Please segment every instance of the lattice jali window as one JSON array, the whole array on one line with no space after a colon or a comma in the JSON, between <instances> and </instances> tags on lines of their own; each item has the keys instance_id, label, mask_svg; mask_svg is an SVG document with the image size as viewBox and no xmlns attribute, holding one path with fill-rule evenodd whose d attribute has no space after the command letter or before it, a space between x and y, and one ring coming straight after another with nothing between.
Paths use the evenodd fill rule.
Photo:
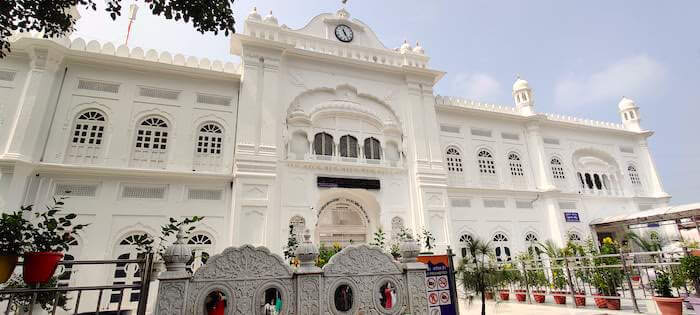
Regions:
<instances>
[{"instance_id":1,"label":"lattice jali window","mask_svg":"<svg viewBox=\"0 0 700 315\"><path fill-rule=\"evenodd\" d=\"M188 191L188 200L212 200L214 201L222 199L223 191L220 189L201 189L190 188Z\"/></svg>"},{"instance_id":2,"label":"lattice jali window","mask_svg":"<svg viewBox=\"0 0 700 315\"><path fill-rule=\"evenodd\" d=\"M566 180L566 178L563 167L561 161L557 158L552 158L550 162L551 170L553 179L556 181L562 181Z\"/></svg>"},{"instance_id":3,"label":"lattice jali window","mask_svg":"<svg viewBox=\"0 0 700 315\"><path fill-rule=\"evenodd\" d=\"M125 199L164 199L167 187L166 185L123 185L122 190L121 197Z\"/></svg>"},{"instance_id":4,"label":"lattice jali window","mask_svg":"<svg viewBox=\"0 0 700 315\"><path fill-rule=\"evenodd\" d=\"M178 100L180 93L180 91L177 91L157 88L147 87L139 87L139 96L154 98L164 99L169 100Z\"/></svg>"},{"instance_id":5,"label":"lattice jali window","mask_svg":"<svg viewBox=\"0 0 700 315\"><path fill-rule=\"evenodd\" d=\"M232 99L231 97L213 95L198 93L197 96L197 103L216 105L226 106L230 106Z\"/></svg>"},{"instance_id":6,"label":"lattice jali window","mask_svg":"<svg viewBox=\"0 0 700 315\"><path fill-rule=\"evenodd\" d=\"M221 126L215 123L208 123L203 125L198 132L195 151L194 170L201 171L199 170L212 171L219 170L222 165L224 135Z\"/></svg>"},{"instance_id":7,"label":"lattice jali window","mask_svg":"<svg viewBox=\"0 0 700 315\"><path fill-rule=\"evenodd\" d=\"M100 159L106 125L106 119L103 113L96 110L88 110L78 115L75 120L72 131L66 156L66 163L77 164L96 164Z\"/></svg>"},{"instance_id":8,"label":"lattice jali window","mask_svg":"<svg viewBox=\"0 0 700 315\"><path fill-rule=\"evenodd\" d=\"M116 83L112 83L99 81L89 80L84 80L80 79L78 83L78 89L89 90L93 91L109 93L116 94L118 93L120 88L120 84Z\"/></svg>"},{"instance_id":9,"label":"lattice jali window","mask_svg":"<svg viewBox=\"0 0 700 315\"><path fill-rule=\"evenodd\" d=\"M630 180L630 182L634 185L639 186L642 184L641 179L638 172L634 166L630 165L629 167L628 165L628 172Z\"/></svg>"},{"instance_id":10,"label":"lattice jali window","mask_svg":"<svg viewBox=\"0 0 700 315\"><path fill-rule=\"evenodd\" d=\"M16 72L14 71L12 71L0 70L0 81L6 81L10 82L14 81L14 80L16 76Z\"/></svg>"},{"instance_id":11,"label":"lattice jali window","mask_svg":"<svg viewBox=\"0 0 700 315\"><path fill-rule=\"evenodd\" d=\"M58 183L55 185L54 194L61 196L80 197L95 197L98 185L96 184L67 183Z\"/></svg>"},{"instance_id":12,"label":"lattice jali window","mask_svg":"<svg viewBox=\"0 0 700 315\"><path fill-rule=\"evenodd\" d=\"M167 156L169 129L168 123L164 119L153 116L145 119L137 126L134 151L132 161L132 165L136 167L149 168L165 168Z\"/></svg>"}]
</instances>

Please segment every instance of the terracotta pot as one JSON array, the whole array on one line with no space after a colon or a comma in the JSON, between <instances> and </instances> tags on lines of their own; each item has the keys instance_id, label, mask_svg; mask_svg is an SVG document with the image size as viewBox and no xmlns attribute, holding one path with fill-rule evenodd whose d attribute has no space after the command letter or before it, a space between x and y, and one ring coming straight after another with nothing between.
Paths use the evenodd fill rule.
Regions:
<instances>
[{"instance_id":1,"label":"terracotta pot","mask_svg":"<svg viewBox=\"0 0 700 315\"><path fill-rule=\"evenodd\" d=\"M595 297L598 296L602 296L602 294L594 294L594 301L597 307L601 309L607 308L607 303L605 298Z\"/></svg>"},{"instance_id":2,"label":"terracotta pot","mask_svg":"<svg viewBox=\"0 0 700 315\"><path fill-rule=\"evenodd\" d=\"M499 296L502 301L508 301L509 299L509 291L505 290L501 290L500 292L499 290Z\"/></svg>"},{"instance_id":3,"label":"terracotta pot","mask_svg":"<svg viewBox=\"0 0 700 315\"><path fill-rule=\"evenodd\" d=\"M7 282L12 275L17 264L18 260L18 256L0 256L0 284Z\"/></svg>"},{"instance_id":4,"label":"terracotta pot","mask_svg":"<svg viewBox=\"0 0 700 315\"><path fill-rule=\"evenodd\" d=\"M638 275L633 275L635 276L631 276L631 280L635 282L636 282L640 281L641 277Z\"/></svg>"},{"instance_id":5,"label":"terracotta pot","mask_svg":"<svg viewBox=\"0 0 700 315\"><path fill-rule=\"evenodd\" d=\"M487 300L493 300L494 297L493 292L486 292L485 295Z\"/></svg>"},{"instance_id":6,"label":"terracotta pot","mask_svg":"<svg viewBox=\"0 0 700 315\"><path fill-rule=\"evenodd\" d=\"M574 296L575 304L577 307L585 307L586 305L586 297L584 296ZM575 294L578 295L585 295L585 292L579 292Z\"/></svg>"},{"instance_id":7,"label":"terracotta pot","mask_svg":"<svg viewBox=\"0 0 700 315\"><path fill-rule=\"evenodd\" d=\"M605 298L607 308L611 310L620 310L620 299L618 298Z\"/></svg>"},{"instance_id":8,"label":"terracotta pot","mask_svg":"<svg viewBox=\"0 0 700 315\"><path fill-rule=\"evenodd\" d=\"M566 296L564 292L560 291L556 291L555 293L554 291L554 300L556 304L558 304L562 305L566 304Z\"/></svg>"},{"instance_id":9,"label":"terracotta pot","mask_svg":"<svg viewBox=\"0 0 700 315\"><path fill-rule=\"evenodd\" d=\"M656 303L662 315L678 315L682 314L682 307L683 297L674 298L658 297L654 296L653 299Z\"/></svg>"},{"instance_id":10,"label":"terracotta pot","mask_svg":"<svg viewBox=\"0 0 700 315\"><path fill-rule=\"evenodd\" d=\"M690 254L694 256L700 256L700 249L697 249L690 251Z\"/></svg>"},{"instance_id":11,"label":"terracotta pot","mask_svg":"<svg viewBox=\"0 0 700 315\"><path fill-rule=\"evenodd\" d=\"M24 254L23 271L23 276L24 282L30 285L47 283L52 277L58 265L59 261L63 258L64 254L59 252L32 252Z\"/></svg>"},{"instance_id":12,"label":"terracotta pot","mask_svg":"<svg viewBox=\"0 0 700 315\"><path fill-rule=\"evenodd\" d=\"M535 291L533 294L534 298L537 303L544 303L546 299L546 296L543 294L546 292L542 291Z\"/></svg>"},{"instance_id":13,"label":"terracotta pot","mask_svg":"<svg viewBox=\"0 0 700 315\"><path fill-rule=\"evenodd\" d=\"M526 300L526 294L524 293L516 293L515 295L518 302L525 302Z\"/></svg>"}]
</instances>

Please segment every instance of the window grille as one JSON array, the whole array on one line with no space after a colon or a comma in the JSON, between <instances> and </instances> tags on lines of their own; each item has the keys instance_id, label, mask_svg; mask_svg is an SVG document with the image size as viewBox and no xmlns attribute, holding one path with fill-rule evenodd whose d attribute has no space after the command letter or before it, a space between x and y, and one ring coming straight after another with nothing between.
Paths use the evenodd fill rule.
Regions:
<instances>
[{"instance_id":1,"label":"window grille","mask_svg":"<svg viewBox=\"0 0 700 315\"><path fill-rule=\"evenodd\" d=\"M503 139L512 140L519 140L519 136L518 134L510 133L502 133L501 135Z\"/></svg>"},{"instance_id":2,"label":"window grille","mask_svg":"<svg viewBox=\"0 0 700 315\"><path fill-rule=\"evenodd\" d=\"M216 170L221 168L223 148L223 133L222 129L218 124L212 123L207 123L202 126L198 132L195 151L194 170Z\"/></svg>"},{"instance_id":3,"label":"window grille","mask_svg":"<svg viewBox=\"0 0 700 315\"><path fill-rule=\"evenodd\" d=\"M537 242L538 240L537 236L533 233L531 232L526 234L525 239L526 242L529 243Z\"/></svg>"},{"instance_id":4,"label":"window grille","mask_svg":"<svg viewBox=\"0 0 700 315\"><path fill-rule=\"evenodd\" d=\"M518 154L514 153L510 153L508 158L509 162L510 171L512 176L520 177L524 176L524 172L522 163Z\"/></svg>"},{"instance_id":5,"label":"window grille","mask_svg":"<svg viewBox=\"0 0 700 315\"><path fill-rule=\"evenodd\" d=\"M625 146L621 147L620 146L620 151L624 153L630 153L630 154L634 153L634 149L632 147L628 147Z\"/></svg>"},{"instance_id":6,"label":"window grille","mask_svg":"<svg viewBox=\"0 0 700 315\"><path fill-rule=\"evenodd\" d=\"M0 71L0 81L6 81L10 82L14 81L14 80L16 76L16 72L12 71Z\"/></svg>"},{"instance_id":7,"label":"window grille","mask_svg":"<svg viewBox=\"0 0 700 315\"><path fill-rule=\"evenodd\" d=\"M139 96L146 97L163 99L172 100L178 100L180 93L180 91L169 90L157 88L147 87L139 87Z\"/></svg>"},{"instance_id":8,"label":"window grille","mask_svg":"<svg viewBox=\"0 0 700 315\"><path fill-rule=\"evenodd\" d=\"M441 131L451 133L460 133L460 128L455 126L441 125L440 126Z\"/></svg>"},{"instance_id":9,"label":"window grille","mask_svg":"<svg viewBox=\"0 0 700 315\"><path fill-rule=\"evenodd\" d=\"M484 207L489 208L505 208L505 201L503 200L497 200L487 199L483 201L484 203Z\"/></svg>"},{"instance_id":10,"label":"window grille","mask_svg":"<svg viewBox=\"0 0 700 315\"><path fill-rule=\"evenodd\" d=\"M169 127L167 123L163 119L153 116L145 119L137 126L133 161L136 167L155 168L164 168L167 155Z\"/></svg>"},{"instance_id":11,"label":"window grille","mask_svg":"<svg viewBox=\"0 0 700 315\"><path fill-rule=\"evenodd\" d=\"M380 141L375 138L371 137L364 140L364 150L365 158L367 159L380 160L381 158L381 148Z\"/></svg>"},{"instance_id":12,"label":"window grille","mask_svg":"<svg viewBox=\"0 0 700 315\"><path fill-rule=\"evenodd\" d=\"M463 166L460 152L454 147L451 147L446 150L446 154L447 168L449 172L459 173L463 173Z\"/></svg>"},{"instance_id":13,"label":"window grille","mask_svg":"<svg viewBox=\"0 0 700 315\"><path fill-rule=\"evenodd\" d=\"M559 208L563 210L564 209L570 210L574 210L577 208L576 203L572 202L559 202Z\"/></svg>"},{"instance_id":14,"label":"window grille","mask_svg":"<svg viewBox=\"0 0 700 315\"><path fill-rule=\"evenodd\" d=\"M563 167L561 161L557 158L553 158L550 162L551 169L553 178L555 180L564 180L566 179Z\"/></svg>"},{"instance_id":15,"label":"window grille","mask_svg":"<svg viewBox=\"0 0 700 315\"><path fill-rule=\"evenodd\" d=\"M516 201L516 208L521 209L532 209L533 207L532 202L530 201Z\"/></svg>"},{"instance_id":16,"label":"window grille","mask_svg":"<svg viewBox=\"0 0 700 315\"><path fill-rule=\"evenodd\" d=\"M334 148L333 138L330 134L322 132L315 135L314 138L314 153L317 155L324 155L329 156L333 155L333 146Z\"/></svg>"},{"instance_id":17,"label":"window grille","mask_svg":"<svg viewBox=\"0 0 700 315\"><path fill-rule=\"evenodd\" d=\"M490 137L492 136L492 132L489 130L480 129L472 128L471 130L471 134L477 136L486 137Z\"/></svg>"},{"instance_id":18,"label":"window grille","mask_svg":"<svg viewBox=\"0 0 700 315\"><path fill-rule=\"evenodd\" d=\"M92 197L96 196L97 184L90 184L68 183L57 183L55 186L54 193L55 195L75 197Z\"/></svg>"},{"instance_id":19,"label":"window grille","mask_svg":"<svg viewBox=\"0 0 700 315\"><path fill-rule=\"evenodd\" d=\"M630 165L629 167L628 165L628 171L630 180L633 185L641 185L642 183L639 174L634 166Z\"/></svg>"},{"instance_id":20,"label":"window grille","mask_svg":"<svg viewBox=\"0 0 700 315\"><path fill-rule=\"evenodd\" d=\"M560 140L555 138L543 138L543 142L546 144L554 145L558 145L560 144Z\"/></svg>"},{"instance_id":21,"label":"window grille","mask_svg":"<svg viewBox=\"0 0 700 315\"><path fill-rule=\"evenodd\" d=\"M165 199L166 186L154 186L132 185L125 185L122 190L121 198L130 199Z\"/></svg>"},{"instance_id":22,"label":"window grille","mask_svg":"<svg viewBox=\"0 0 700 315\"><path fill-rule=\"evenodd\" d=\"M581 242L582 240L581 236L578 233L571 231L568 234L568 240L570 241L577 242Z\"/></svg>"},{"instance_id":23,"label":"window grille","mask_svg":"<svg viewBox=\"0 0 700 315\"><path fill-rule=\"evenodd\" d=\"M222 198L223 191L219 189L197 189L190 188L188 191L188 200L221 200Z\"/></svg>"},{"instance_id":24,"label":"window grille","mask_svg":"<svg viewBox=\"0 0 700 315\"><path fill-rule=\"evenodd\" d=\"M226 106L230 106L232 99L231 97L223 96L211 95L207 94L197 93L197 103L216 105Z\"/></svg>"},{"instance_id":25,"label":"window grille","mask_svg":"<svg viewBox=\"0 0 700 315\"><path fill-rule=\"evenodd\" d=\"M89 90L93 91L110 93L117 94L120 88L120 84L114 83L105 82L90 80L79 80L78 85L78 89Z\"/></svg>"},{"instance_id":26,"label":"window grille","mask_svg":"<svg viewBox=\"0 0 700 315\"><path fill-rule=\"evenodd\" d=\"M212 244L212 240L206 235L202 234L196 234L191 237L190 238L187 242L188 245L210 245Z\"/></svg>"},{"instance_id":27,"label":"window grille","mask_svg":"<svg viewBox=\"0 0 700 315\"><path fill-rule=\"evenodd\" d=\"M93 164L98 162L101 152L106 123L105 117L101 112L94 110L88 110L78 115L74 123L66 159L66 163L78 163Z\"/></svg>"},{"instance_id":28,"label":"window grille","mask_svg":"<svg viewBox=\"0 0 700 315\"><path fill-rule=\"evenodd\" d=\"M467 199L451 199L450 202L451 206L454 207L471 207L471 200Z\"/></svg>"},{"instance_id":29,"label":"window grille","mask_svg":"<svg viewBox=\"0 0 700 315\"><path fill-rule=\"evenodd\" d=\"M511 254L510 249L508 243L508 239L503 233L498 233L494 235L492 240L496 257L499 262L507 261L511 261Z\"/></svg>"},{"instance_id":30,"label":"window grille","mask_svg":"<svg viewBox=\"0 0 700 315\"><path fill-rule=\"evenodd\" d=\"M489 151L485 150L481 150L478 154L478 164L479 170L482 175L496 175L495 166L495 162L492 155Z\"/></svg>"},{"instance_id":31,"label":"window grille","mask_svg":"<svg viewBox=\"0 0 700 315\"><path fill-rule=\"evenodd\" d=\"M358 142L356 138L349 135L345 135L340 138L339 149L341 158L342 157L358 158Z\"/></svg>"}]
</instances>

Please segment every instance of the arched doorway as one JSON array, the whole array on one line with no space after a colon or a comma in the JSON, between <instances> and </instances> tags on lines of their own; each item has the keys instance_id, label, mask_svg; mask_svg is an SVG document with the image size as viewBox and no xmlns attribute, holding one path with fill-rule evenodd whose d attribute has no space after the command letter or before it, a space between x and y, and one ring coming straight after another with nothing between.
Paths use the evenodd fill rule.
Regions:
<instances>
[{"instance_id":1,"label":"arched doorway","mask_svg":"<svg viewBox=\"0 0 700 315\"><path fill-rule=\"evenodd\" d=\"M318 218L316 223L315 234L316 240L321 244L331 245L336 243L343 247L354 244L363 244L369 242L371 236L379 219L378 210L379 206L371 192L365 190L357 189L330 189L325 191L321 195L320 204L317 212Z\"/></svg>"}]
</instances>

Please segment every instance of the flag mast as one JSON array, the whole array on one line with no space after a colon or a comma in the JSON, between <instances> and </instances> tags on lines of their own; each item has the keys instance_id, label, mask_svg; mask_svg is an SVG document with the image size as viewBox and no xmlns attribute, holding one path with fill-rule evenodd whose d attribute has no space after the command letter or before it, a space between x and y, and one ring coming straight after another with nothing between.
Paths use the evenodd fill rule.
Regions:
<instances>
[{"instance_id":1,"label":"flag mast","mask_svg":"<svg viewBox=\"0 0 700 315\"><path fill-rule=\"evenodd\" d=\"M127 47L133 22L135 21L136 17L139 7L135 4L131 4L129 10L129 15L128 17L129 21L125 44Z\"/></svg>"}]
</instances>

